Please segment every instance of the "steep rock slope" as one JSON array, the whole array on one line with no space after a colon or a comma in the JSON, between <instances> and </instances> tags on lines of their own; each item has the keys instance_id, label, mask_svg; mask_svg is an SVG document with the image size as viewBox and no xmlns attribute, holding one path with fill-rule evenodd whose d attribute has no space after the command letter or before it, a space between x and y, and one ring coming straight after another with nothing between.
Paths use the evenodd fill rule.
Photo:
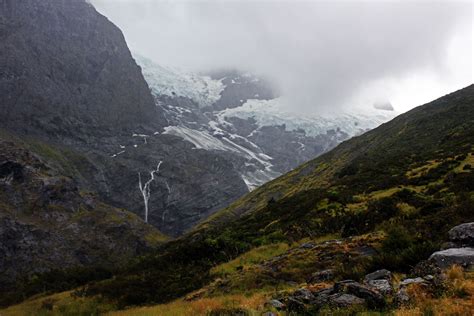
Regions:
<instances>
[{"instance_id":1,"label":"steep rock slope","mask_svg":"<svg viewBox=\"0 0 474 316\"><path fill-rule=\"evenodd\" d=\"M195 150L190 144L175 136L160 134L168 124L161 107L157 106L138 66L132 57L120 30L84 0L70 0L20 1L4 0L0 2L0 109L0 126L23 138L30 137L66 155L51 155L40 146L30 149L45 160L57 163L65 176L73 177L81 189L97 192L101 199L114 206L125 208L143 216L144 202L138 187L139 172L145 178L163 160L162 171L150 186L150 223L172 235L179 235L209 215L247 192L246 184L225 158L210 152Z\"/></svg>"},{"instance_id":2,"label":"steep rock slope","mask_svg":"<svg viewBox=\"0 0 474 316\"><path fill-rule=\"evenodd\" d=\"M151 256L117 275L115 279L99 283L90 288L90 294L101 294L124 305L148 302L163 302L183 295L215 280L213 288L219 293L238 290L257 290L266 286L273 288L287 285L288 278L299 280L323 269L307 259L293 256L281 267L271 267L270 272L257 269L256 275L240 267L229 280L218 280L210 271L221 263L228 262L242 253L267 253L259 247L264 245L322 238L360 236L357 252L363 254L361 262L348 249L344 250L344 260L338 263L338 277L359 275L383 268L406 272L421 260L427 259L434 249L438 249L452 226L473 220L474 190L474 146L474 84L423 106L416 108L373 130L343 143L333 150L262 186L215 215L184 237L164 246L158 255ZM147 275L144 280L137 281L137 275ZM337 263L326 256L328 265ZM159 288L151 286L159 281L163 286ZM301 244L302 249L313 246ZM136 288L144 289L139 294ZM386 246L379 247L380 242Z\"/></svg>"},{"instance_id":3,"label":"steep rock slope","mask_svg":"<svg viewBox=\"0 0 474 316\"><path fill-rule=\"evenodd\" d=\"M5 291L16 282L35 273L41 273L53 270L81 267L100 266L110 268L116 267L139 255L145 254L167 239L152 226L144 224L142 220L132 213L106 205L90 192L81 191L74 180L63 175L61 171L31 151L31 147L42 146L53 154L58 154L46 145L35 142L24 142L10 134L2 132L0 139L0 242L0 291Z\"/></svg>"},{"instance_id":4,"label":"steep rock slope","mask_svg":"<svg viewBox=\"0 0 474 316\"><path fill-rule=\"evenodd\" d=\"M150 122L164 124L163 117L155 106L139 67L134 63L120 30L101 15L89 4L82 0L49 0L41 1L27 0L23 1L3 0L0 3L0 66L2 70L0 76L2 101L0 107L2 112L1 123L20 131L25 131L34 127L46 130L51 133L68 131L72 134L87 127L104 127L119 129L133 124Z\"/></svg>"}]
</instances>

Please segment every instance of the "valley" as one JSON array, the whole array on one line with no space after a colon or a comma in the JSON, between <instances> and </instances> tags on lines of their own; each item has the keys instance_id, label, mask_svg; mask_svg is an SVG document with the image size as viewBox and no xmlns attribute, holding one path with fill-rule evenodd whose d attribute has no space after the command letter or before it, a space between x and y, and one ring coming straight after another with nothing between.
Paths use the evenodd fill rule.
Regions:
<instances>
[{"instance_id":1,"label":"valley","mask_svg":"<svg viewBox=\"0 0 474 316\"><path fill-rule=\"evenodd\" d=\"M469 85L424 104L411 104L410 110L399 112L376 91L366 104L333 105L311 104L322 111L304 112L302 99L317 99L312 88L325 85L312 77L321 70L302 71L298 82L308 88L304 97L279 86L284 80L238 67L217 67L201 71L179 69L130 50L128 35L95 8L100 2L80 0L0 0L0 316L45 315L266 315L470 315L474 308L474 85ZM348 87L342 78L335 95ZM341 68L334 66L334 73L341 77Z\"/></svg>"}]
</instances>

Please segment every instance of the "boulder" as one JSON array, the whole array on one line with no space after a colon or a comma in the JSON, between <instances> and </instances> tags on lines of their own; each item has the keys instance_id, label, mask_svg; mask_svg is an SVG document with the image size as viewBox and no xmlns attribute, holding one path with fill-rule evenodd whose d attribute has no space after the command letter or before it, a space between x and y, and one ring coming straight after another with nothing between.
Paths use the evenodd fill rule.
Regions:
<instances>
[{"instance_id":1,"label":"boulder","mask_svg":"<svg viewBox=\"0 0 474 316\"><path fill-rule=\"evenodd\" d=\"M337 307L346 307L358 305L362 305L366 303L365 300L356 296L351 294L342 293L338 293L330 296L329 297L329 303L334 306Z\"/></svg>"},{"instance_id":2,"label":"boulder","mask_svg":"<svg viewBox=\"0 0 474 316\"><path fill-rule=\"evenodd\" d=\"M352 280L348 279L350 280L343 280L335 283L333 289L334 293L343 292L346 290L346 287L348 284L357 283L356 281Z\"/></svg>"},{"instance_id":3,"label":"boulder","mask_svg":"<svg viewBox=\"0 0 474 316\"><path fill-rule=\"evenodd\" d=\"M380 280L384 279L385 280L391 280L392 278L392 274L389 270L383 269L381 269L366 275L364 279L364 281Z\"/></svg>"},{"instance_id":4,"label":"boulder","mask_svg":"<svg viewBox=\"0 0 474 316\"><path fill-rule=\"evenodd\" d=\"M402 280L399 284L400 287L405 287L412 284L426 284L426 280L420 277L415 277L417 278L409 278Z\"/></svg>"},{"instance_id":5,"label":"boulder","mask_svg":"<svg viewBox=\"0 0 474 316\"><path fill-rule=\"evenodd\" d=\"M402 305L406 304L410 301L410 297L407 291L406 287L402 287L404 288L400 288L395 295L395 301L398 305Z\"/></svg>"},{"instance_id":6,"label":"boulder","mask_svg":"<svg viewBox=\"0 0 474 316\"><path fill-rule=\"evenodd\" d=\"M285 308L285 304L284 304L280 301L276 299L273 299L269 301L268 300L267 304L277 309L278 310L280 310Z\"/></svg>"},{"instance_id":7,"label":"boulder","mask_svg":"<svg viewBox=\"0 0 474 316\"><path fill-rule=\"evenodd\" d=\"M365 300L370 307L380 307L385 305L385 301L383 295L378 291L358 283L354 282L355 283L350 283L346 285L346 293L354 295Z\"/></svg>"},{"instance_id":8,"label":"boulder","mask_svg":"<svg viewBox=\"0 0 474 316\"><path fill-rule=\"evenodd\" d=\"M383 306L385 303L383 295L379 292L367 286L361 284L352 280L347 280L338 282L334 285L334 291L337 293L345 293L353 295L363 299L367 302L370 307L376 307Z\"/></svg>"},{"instance_id":9,"label":"boulder","mask_svg":"<svg viewBox=\"0 0 474 316\"><path fill-rule=\"evenodd\" d=\"M436 252L431 255L429 259L433 262L438 266L443 269L456 264L464 267L468 267L474 265L474 248L468 247L463 248L452 248Z\"/></svg>"},{"instance_id":10,"label":"boulder","mask_svg":"<svg viewBox=\"0 0 474 316\"><path fill-rule=\"evenodd\" d=\"M325 270L324 270L313 273L309 281L311 283L317 283L325 281L333 280L334 278L334 271L331 269L327 269Z\"/></svg>"},{"instance_id":11,"label":"boulder","mask_svg":"<svg viewBox=\"0 0 474 316\"><path fill-rule=\"evenodd\" d=\"M322 289L312 293L315 295L316 296L328 296L332 294L336 293L334 287L330 287L328 288Z\"/></svg>"},{"instance_id":12,"label":"boulder","mask_svg":"<svg viewBox=\"0 0 474 316\"><path fill-rule=\"evenodd\" d=\"M312 292L309 290L305 288L300 288L294 292L292 296L296 299L303 302L308 303L313 300L315 298Z\"/></svg>"},{"instance_id":13,"label":"boulder","mask_svg":"<svg viewBox=\"0 0 474 316\"><path fill-rule=\"evenodd\" d=\"M393 288L389 280L381 279L377 280L370 280L366 282L366 285L371 288L376 290L382 294L385 295L391 295L393 292Z\"/></svg>"},{"instance_id":14,"label":"boulder","mask_svg":"<svg viewBox=\"0 0 474 316\"><path fill-rule=\"evenodd\" d=\"M418 285L427 288L431 286L433 286L434 278L432 275L427 275L426 278L419 277L413 278L407 278L403 280L399 283L399 289L396 293L394 297L395 301L398 305L403 305L409 302L411 299L407 289L410 285Z\"/></svg>"},{"instance_id":15,"label":"boulder","mask_svg":"<svg viewBox=\"0 0 474 316\"><path fill-rule=\"evenodd\" d=\"M455 244L459 247L474 247L474 222L469 222L471 223L466 223L456 226L449 231L448 233L450 241Z\"/></svg>"}]
</instances>

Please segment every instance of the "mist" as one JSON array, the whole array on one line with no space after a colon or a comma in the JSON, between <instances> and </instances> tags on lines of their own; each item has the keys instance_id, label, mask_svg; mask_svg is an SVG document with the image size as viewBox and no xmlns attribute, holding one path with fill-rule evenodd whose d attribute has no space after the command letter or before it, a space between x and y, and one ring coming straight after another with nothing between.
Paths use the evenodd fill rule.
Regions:
<instances>
[{"instance_id":1,"label":"mist","mask_svg":"<svg viewBox=\"0 0 474 316\"><path fill-rule=\"evenodd\" d=\"M132 51L149 58L160 64L197 72L204 72L225 68L235 68L265 76L274 82L286 100L285 105L291 111L305 113L322 113L357 107L371 108L373 103L381 100L391 102L397 111L404 111L473 83L473 4L469 2L443 2L421 1L417 2L353 1L208 1L90 0L96 9L121 28Z\"/></svg>"}]
</instances>

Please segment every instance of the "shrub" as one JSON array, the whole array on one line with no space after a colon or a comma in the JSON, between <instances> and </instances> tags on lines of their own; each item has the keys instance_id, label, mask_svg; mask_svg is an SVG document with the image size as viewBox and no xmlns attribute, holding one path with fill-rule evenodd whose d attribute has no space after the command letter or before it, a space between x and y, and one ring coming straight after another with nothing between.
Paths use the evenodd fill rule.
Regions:
<instances>
[{"instance_id":1,"label":"shrub","mask_svg":"<svg viewBox=\"0 0 474 316\"><path fill-rule=\"evenodd\" d=\"M429 255L437 249L437 245L432 242L421 239L417 239L407 230L401 226L396 226L388 230L386 238L383 240L379 254L373 257L371 267L374 270L383 268L395 271L408 272L419 262L426 259Z\"/></svg>"}]
</instances>

